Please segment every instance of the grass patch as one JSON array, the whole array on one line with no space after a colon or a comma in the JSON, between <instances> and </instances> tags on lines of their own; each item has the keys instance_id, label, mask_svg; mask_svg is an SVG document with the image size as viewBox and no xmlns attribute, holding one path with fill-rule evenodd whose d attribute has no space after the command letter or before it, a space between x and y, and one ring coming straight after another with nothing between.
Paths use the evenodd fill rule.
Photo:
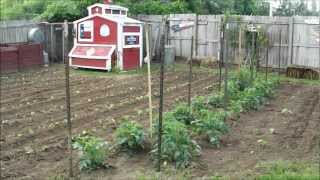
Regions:
<instances>
[{"instance_id":1,"label":"grass patch","mask_svg":"<svg viewBox=\"0 0 320 180\"><path fill-rule=\"evenodd\" d=\"M280 81L285 82L287 82L295 84L299 84L312 85L320 85L320 80L316 80L304 79L298 79L282 76L280 77Z\"/></svg>"},{"instance_id":2,"label":"grass patch","mask_svg":"<svg viewBox=\"0 0 320 180\"><path fill-rule=\"evenodd\" d=\"M318 180L320 179L319 170L319 165L312 165L305 163L297 162L277 161L278 162L269 163L261 165L260 168L264 169L265 172L261 175L258 176L254 179L259 180Z\"/></svg>"},{"instance_id":3,"label":"grass patch","mask_svg":"<svg viewBox=\"0 0 320 180\"><path fill-rule=\"evenodd\" d=\"M97 76L108 77L117 76L138 75L146 75L148 71L147 64L145 64L140 68L136 69L127 71L121 71L118 69L112 70L114 71L109 72L102 70L87 69L83 68L75 69L71 69L71 73L76 75ZM166 65L165 67L165 71L181 72L185 72L188 73L189 69L189 65L185 63L176 63L172 65ZM217 73L219 69L210 69L210 68L194 66L193 69L194 72L210 72ZM151 66L151 71L154 75L154 73L159 73L160 69L160 64L158 63L152 63Z\"/></svg>"},{"instance_id":4,"label":"grass patch","mask_svg":"<svg viewBox=\"0 0 320 180\"><path fill-rule=\"evenodd\" d=\"M114 71L109 72L102 70L86 69L82 68L76 69L72 69L71 72L77 75L96 76L110 77L115 76L121 76L132 75L136 75L147 74L148 70L147 65L143 65L142 68L140 68L128 71L121 71L118 69L112 70ZM152 64L151 68L151 72L159 71L159 64Z\"/></svg>"}]
</instances>

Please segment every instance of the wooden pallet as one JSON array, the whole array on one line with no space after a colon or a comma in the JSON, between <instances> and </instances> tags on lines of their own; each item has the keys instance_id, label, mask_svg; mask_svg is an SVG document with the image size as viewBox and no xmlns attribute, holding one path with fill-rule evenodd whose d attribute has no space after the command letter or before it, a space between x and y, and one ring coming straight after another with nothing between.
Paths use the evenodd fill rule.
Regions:
<instances>
[{"instance_id":1,"label":"wooden pallet","mask_svg":"<svg viewBox=\"0 0 320 180\"><path fill-rule=\"evenodd\" d=\"M318 69L309 67L301 66L293 65L295 66L289 66L286 71L287 78L288 77L303 79L307 79L318 80L320 79L320 70Z\"/></svg>"}]
</instances>

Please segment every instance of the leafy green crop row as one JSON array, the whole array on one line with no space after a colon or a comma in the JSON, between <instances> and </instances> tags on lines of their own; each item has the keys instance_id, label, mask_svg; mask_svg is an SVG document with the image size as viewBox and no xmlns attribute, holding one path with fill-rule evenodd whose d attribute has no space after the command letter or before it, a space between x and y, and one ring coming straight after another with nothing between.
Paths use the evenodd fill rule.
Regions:
<instances>
[{"instance_id":1,"label":"leafy green crop row","mask_svg":"<svg viewBox=\"0 0 320 180\"><path fill-rule=\"evenodd\" d=\"M228 103L224 102L224 94L220 92L207 97L199 96L193 99L190 107L186 104L178 104L172 111L165 113L163 123L163 132L161 145L162 151L162 161L174 163L176 167L187 167L195 157L201 155L201 148L193 138L197 135L205 136L209 143L216 147L220 147L220 139L225 133L229 132L229 128L225 121L228 117L240 114L242 112L252 110L256 110L264 103L266 99L273 96L275 87L277 86L279 81L275 79L271 79L266 81L258 77L252 78L249 70L243 69L231 77L228 83ZM107 150L106 145L102 140L91 136L80 136L74 139L74 147L80 150L80 169L93 169L99 166L103 165ZM134 121L124 120L116 131L115 135L116 143L116 147L126 150L140 150L147 149L145 145L148 140L145 132L143 126ZM157 153L158 144L156 139L151 140L154 144L151 154L153 158ZM225 104L228 106L226 111L222 108Z\"/></svg>"}]
</instances>

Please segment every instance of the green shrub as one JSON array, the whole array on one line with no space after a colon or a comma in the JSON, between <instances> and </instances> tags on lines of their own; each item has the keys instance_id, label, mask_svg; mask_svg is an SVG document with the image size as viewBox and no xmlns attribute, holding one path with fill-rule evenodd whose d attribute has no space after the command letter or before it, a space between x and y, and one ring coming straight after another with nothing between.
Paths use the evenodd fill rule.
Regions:
<instances>
[{"instance_id":1,"label":"green shrub","mask_svg":"<svg viewBox=\"0 0 320 180\"><path fill-rule=\"evenodd\" d=\"M204 109L207 109L208 108L206 100L207 99L203 96L197 96L199 97L195 97L192 101L191 105L192 107L192 111L197 113L198 112L199 112Z\"/></svg>"},{"instance_id":2,"label":"green shrub","mask_svg":"<svg viewBox=\"0 0 320 180\"><path fill-rule=\"evenodd\" d=\"M195 119L195 118L187 104L178 104L172 112L175 119L188 125L190 125Z\"/></svg>"},{"instance_id":3,"label":"green shrub","mask_svg":"<svg viewBox=\"0 0 320 180\"><path fill-rule=\"evenodd\" d=\"M239 87L237 83L235 81L231 80L228 83L228 88L227 86L228 92L228 98L232 100L237 100L239 96ZM223 87L224 89L224 84ZM224 91L223 94L224 96Z\"/></svg>"},{"instance_id":4,"label":"green shrub","mask_svg":"<svg viewBox=\"0 0 320 180\"><path fill-rule=\"evenodd\" d=\"M201 147L195 142L197 141L192 140L190 135L185 124L176 120L171 113L167 113L164 117L163 126L163 132L161 150L162 148L162 159L169 162L173 162L177 168L182 168L187 167L190 163L194 156L200 155ZM157 155L158 142L155 146L151 152L153 155Z\"/></svg>"},{"instance_id":5,"label":"green shrub","mask_svg":"<svg viewBox=\"0 0 320 180\"><path fill-rule=\"evenodd\" d=\"M103 167L105 166L104 162L107 154L107 143L103 141L103 140L87 134L83 134L85 135L80 135L77 137L73 138L73 148L79 150L80 158L80 160L79 165L81 170L91 170L95 169L99 167Z\"/></svg>"},{"instance_id":6,"label":"green shrub","mask_svg":"<svg viewBox=\"0 0 320 180\"><path fill-rule=\"evenodd\" d=\"M251 86L252 82L251 81L251 74L250 69L246 68L241 68L239 72L237 72L235 76L231 78L236 84L238 87L240 91L242 91Z\"/></svg>"},{"instance_id":7,"label":"green shrub","mask_svg":"<svg viewBox=\"0 0 320 180\"><path fill-rule=\"evenodd\" d=\"M219 94L210 95L208 98L208 104L216 108L222 108L224 104L224 97L223 93L217 93Z\"/></svg>"},{"instance_id":8,"label":"green shrub","mask_svg":"<svg viewBox=\"0 0 320 180\"><path fill-rule=\"evenodd\" d=\"M257 110L262 103L263 101L263 97L262 97L257 93L257 89L255 88L247 88L246 90L241 93L241 96L239 100L243 109L247 111L252 110Z\"/></svg>"},{"instance_id":9,"label":"green shrub","mask_svg":"<svg viewBox=\"0 0 320 180\"><path fill-rule=\"evenodd\" d=\"M263 104L266 99L270 97L274 94L274 89L277 85L277 81L275 80L270 80L268 81L257 79L254 83L252 87L248 88L247 88L242 92L240 93L239 97L239 101L244 110L248 111L251 110L257 110L261 104Z\"/></svg>"},{"instance_id":10,"label":"green shrub","mask_svg":"<svg viewBox=\"0 0 320 180\"><path fill-rule=\"evenodd\" d=\"M211 144L215 145L215 146L219 147L220 143L220 139L222 135L228 132L229 130L228 126L226 125L224 121L227 116L227 112L214 112L206 110L202 110L200 113L199 120L195 122L196 128L197 126L197 131L202 134L206 134Z\"/></svg>"},{"instance_id":11,"label":"green shrub","mask_svg":"<svg viewBox=\"0 0 320 180\"><path fill-rule=\"evenodd\" d=\"M131 150L135 150L144 149L145 137L146 137L144 131L143 132L143 127L136 122L134 121L130 121L126 120L120 124L116 131L116 141L119 146L120 144L120 147Z\"/></svg>"},{"instance_id":12,"label":"green shrub","mask_svg":"<svg viewBox=\"0 0 320 180\"><path fill-rule=\"evenodd\" d=\"M240 101L232 101L234 100L230 101L230 105L229 109L232 115L233 114L237 116L244 111L244 110Z\"/></svg>"}]
</instances>

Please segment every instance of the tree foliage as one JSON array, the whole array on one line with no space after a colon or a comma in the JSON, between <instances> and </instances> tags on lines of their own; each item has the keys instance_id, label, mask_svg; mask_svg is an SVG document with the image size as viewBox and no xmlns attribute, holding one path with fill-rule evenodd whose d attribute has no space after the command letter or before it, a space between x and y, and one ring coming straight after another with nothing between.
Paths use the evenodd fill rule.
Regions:
<instances>
[{"instance_id":1,"label":"tree foliage","mask_svg":"<svg viewBox=\"0 0 320 180\"><path fill-rule=\"evenodd\" d=\"M158 14L181 13L215 14L223 14L228 13L238 15L269 15L269 5L263 1L259 0L113 0L116 3L130 8L129 12L131 15L142 14ZM97 2L102 2L102 0L1 0L0 8L1 14L0 20L32 19L37 19L46 20L50 22L54 22L66 20L72 21L78 19L87 15L87 11L86 7ZM296 2L289 0L283 0L281 7L276 10L275 15L285 16L289 16L294 14L299 15L317 15L315 4L314 2L312 10L308 10L301 0Z\"/></svg>"},{"instance_id":2,"label":"tree foliage","mask_svg":"<svg viewBox=\"0 0 320 180\"><path fill-rule=\"evenodd\" d=\"M295 15L304 16L315 16L319 15L319 11L317 12L315 1L313 1L312 8L313 9L309 10L303 0L298 1L284 0L283 1L281 5L274 13L275 16L291 16Z\"/></svg>"}]
</instances>

